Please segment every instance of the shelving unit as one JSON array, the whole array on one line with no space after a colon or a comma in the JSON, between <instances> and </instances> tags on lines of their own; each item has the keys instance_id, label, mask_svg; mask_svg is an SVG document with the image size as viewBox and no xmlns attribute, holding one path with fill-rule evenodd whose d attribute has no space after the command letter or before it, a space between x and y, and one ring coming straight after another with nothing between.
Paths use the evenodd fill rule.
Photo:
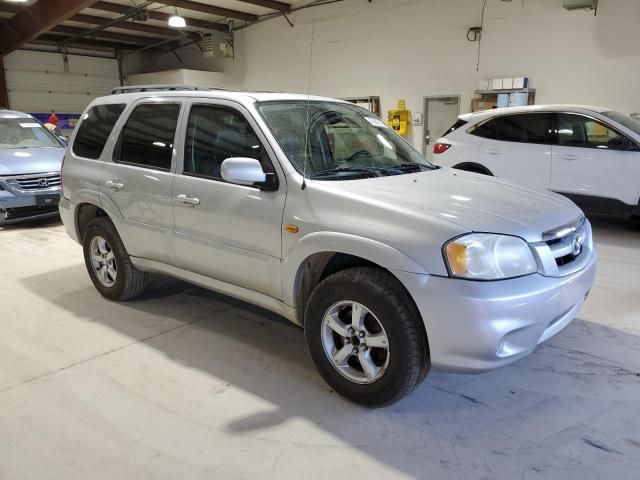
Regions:
<instances>
[{"instance_id":1,"label":"shelving unit","mask_svg":"<svg viewBox=\"0 0 640 480\"><path fill-rule=\"evenodd\" d=\"M471 111L484 110L494 108L497 104L498 95L503 94L522 93L527 95L527 104L531 105L535 104L535 96L536 90L533 88L521 88L517 89L509 89L487 90L474 90L475 97L471 103Z\"/></svg>"}]
</instances>

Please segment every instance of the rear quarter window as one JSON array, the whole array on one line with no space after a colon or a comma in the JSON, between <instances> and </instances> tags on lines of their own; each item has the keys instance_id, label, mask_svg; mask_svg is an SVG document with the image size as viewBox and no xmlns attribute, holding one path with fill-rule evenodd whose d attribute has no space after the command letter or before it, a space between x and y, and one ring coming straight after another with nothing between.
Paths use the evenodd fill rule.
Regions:
<instances>
[{"instance_id":1,"label":"rear quarter window","mask_svg":"<svg viewBox=\"0 0 640 480\"><path fill-rule=\"evenodd\" d=\"M117 121L125 108L126 104L105 104L92 107L89 111L84 114L73 144L72 149L73 153L77 156L92 159L99 159L110 134Z\"/></svg>"},{"instance_id":2,"label":"rear quarter window","mask_svg":"<svg viewBox=\"0 0 640 480\"><path fill-rule=\"evenodd\" d=\"M469 122L461 119L458 119L456 122L443 133L442 137L444 137L448 135L458 129L462 127L468 123Z\"/></svg>"}]
</instances>

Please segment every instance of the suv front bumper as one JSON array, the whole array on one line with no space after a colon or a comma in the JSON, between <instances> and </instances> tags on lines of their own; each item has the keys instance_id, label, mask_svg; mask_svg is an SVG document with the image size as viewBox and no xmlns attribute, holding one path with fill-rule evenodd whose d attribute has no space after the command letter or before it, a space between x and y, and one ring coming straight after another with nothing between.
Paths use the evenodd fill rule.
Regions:
<instances>
[{"instance_id":1,"label":"suv front bumper","mask_svg":"<svg viewBox=\"0 0 640 480\"><path fill-rule=\"evenodd\" d=\"M546 277L538 274L502 281L482 282L393 271L395 275L403 282L419 308L428 336L432 366L438 370L467 373L484 371L509 364L531 353L537 345L560 331L575 318L594 283L598 253L593 249L588 260L581 270L565 277Z\"/></svg>"}]
</instances>

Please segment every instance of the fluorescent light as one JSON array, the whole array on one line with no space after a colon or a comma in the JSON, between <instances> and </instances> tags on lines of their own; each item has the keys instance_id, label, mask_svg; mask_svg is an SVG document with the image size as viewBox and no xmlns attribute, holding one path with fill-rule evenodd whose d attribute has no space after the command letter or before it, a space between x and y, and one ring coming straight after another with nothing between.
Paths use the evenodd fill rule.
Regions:
<instances>
[{"instance_id":1,"label":"fluorescent light","mask_svg":"<svg viewBox=\"0 0 640 480\"><path fill-rule=\"evenodd\" d=\"M29 0L6 0L7 2L12 3L25 3Z\"/></svg>"},{"instance_id":2,"label":"fluorescent light","mask_svg":"<svg viewBox=\"0 0 640 480\"><path fill-rule=\"evenodd\" d=\"M171 16L168 20L168 25L175 28L182 28L186 27L186 23L185 19L178 14L177 8L175 8L175 15Z\"/></svg>"}]
</instances>

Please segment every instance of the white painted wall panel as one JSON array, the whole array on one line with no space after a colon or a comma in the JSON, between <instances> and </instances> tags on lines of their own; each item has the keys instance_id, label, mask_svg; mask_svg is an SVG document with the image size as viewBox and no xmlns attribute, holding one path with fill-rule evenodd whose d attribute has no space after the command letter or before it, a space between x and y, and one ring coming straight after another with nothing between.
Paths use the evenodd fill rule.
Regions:
<instances>
[{"instance_id":1,"label":"white painted wall panel","mask_svg":"<svg viewBox=\"0 0 640 480\"><path fill-rule=\"evenodd\" d=\"M66 72L62 54L18 50L8 55L4 60L10 108L31 113L54 111L64 113L81 113L89 102L99 96L107 94L115 87L119 85L119 79L117 61L113 59L68 55L68 68Z\"/></svg>"}]
</instances>

